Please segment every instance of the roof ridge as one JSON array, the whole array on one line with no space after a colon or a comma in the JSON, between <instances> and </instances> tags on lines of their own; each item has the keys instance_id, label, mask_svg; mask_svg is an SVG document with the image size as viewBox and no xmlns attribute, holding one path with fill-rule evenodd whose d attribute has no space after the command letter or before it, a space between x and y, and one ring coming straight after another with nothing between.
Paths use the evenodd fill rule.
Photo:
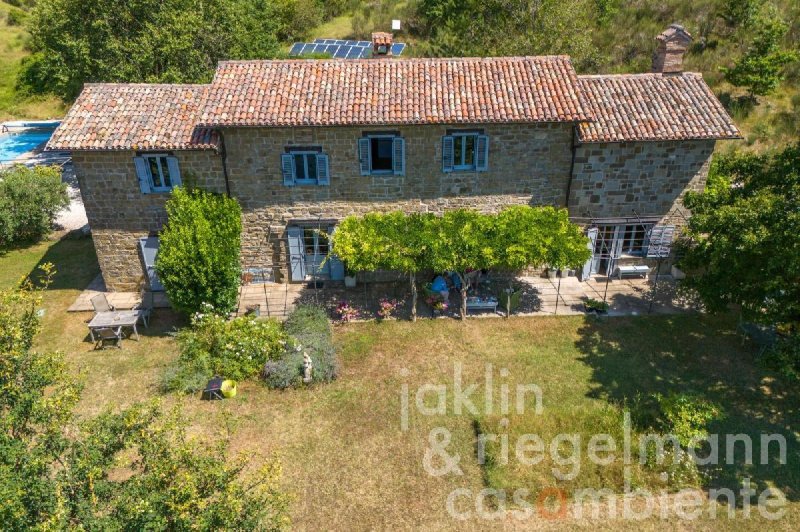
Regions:
<instances>
[{"instance_id":1,"label":"roof ridge","mask_svg":"<svg viewBox=\"0 0 800 532\"><path fill-rule=\"evenodd\" d=\"M512 56L483 56L461 57L395 57L378 60L346 58L311 58L271 59L225 60L218 61L218 66L230 64L276 64L304 62L311 63L322 63L329 62L333 63L354 62L370 65L374 64L409 63L417 62L421 63L432 62L477 62L510 61L549 60L565 60L571 62L571 56L563 54L548 55Z\"/></svg>"},{"instance_id":2,"label":"roof ridge","mask_svg":"<svg viewBox=\"0 0 800 532\"><path fill-rule=\"evenodd\" d=\"M646 72L648 73L630 73L608 74L581 74L577 75L578 79L596 79L619 78L641 78L645 77L664 78L678 78L682 77L693 78L703 78L702 73L696 72L682 72L679 74L668 74L666 75L662 73Z\"/></svg>"},{"instance_id":3,"label":"roof ridge","mask_svg":"<svg viewBox=\"0 0 800 532\"><path fill-rule=\"evenodd\" d=\"M83 88L90 87L147 87L170 88L207 88L211 86L211 83L202 84L180 83L138 83L116 82L92 82L90 83L85 83Z\"/></svg>"}]
</instances>

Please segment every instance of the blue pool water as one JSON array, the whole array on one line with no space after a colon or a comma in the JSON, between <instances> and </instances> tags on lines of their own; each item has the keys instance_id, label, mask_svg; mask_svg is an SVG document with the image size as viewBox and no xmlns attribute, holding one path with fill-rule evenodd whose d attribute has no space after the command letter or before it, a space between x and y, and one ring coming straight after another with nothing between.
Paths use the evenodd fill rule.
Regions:
<instances>
[{"instance_id":1,"label":"blue pool water","mask_svg":"<svg viewBox=\"0 0 800 532\"><path fill-rule=\"evenodd\" d=\"M54 129L32 129L16 132L11 132L0 134L0 163L16 160L20 155L33 150L46 141L52 136Z\"/></svg>"}]
</instances>

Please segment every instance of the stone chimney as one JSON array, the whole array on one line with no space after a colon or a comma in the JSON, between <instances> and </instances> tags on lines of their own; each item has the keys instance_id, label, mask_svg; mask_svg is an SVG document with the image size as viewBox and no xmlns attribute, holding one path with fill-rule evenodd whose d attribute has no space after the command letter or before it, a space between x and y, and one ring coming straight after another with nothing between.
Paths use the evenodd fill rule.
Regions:
<instances>
[{"instance_id":1,"label":"stone chimney","mask_svg":"<svg viewBox=\"0 0 800 532\"><path fill-rule=\"evenodd\" d=\"M652 71L657 73L672 74L680 74L683 70L683 57L687 50L692 40L691 36L680 24L671 24L668 28L656 37L657 46L653 56L653 60Z\"/></svg>"},{"instance_id":2,"label":"stone chimney","mask_svg":"<svg viewBox=\"0 0 800 532\"><path fill-rule=\"evenodd\" d=\"M391 33L383 32L375 32L371 34L372 48L372 58L390 57L392 54L391 50L393 42L393 36Z\"/></svg>"}]
</instances>

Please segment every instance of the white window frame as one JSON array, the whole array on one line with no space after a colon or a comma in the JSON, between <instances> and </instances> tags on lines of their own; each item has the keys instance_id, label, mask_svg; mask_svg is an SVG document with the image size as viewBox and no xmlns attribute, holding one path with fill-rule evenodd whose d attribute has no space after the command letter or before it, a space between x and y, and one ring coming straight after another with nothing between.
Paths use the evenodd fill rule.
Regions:
<instances>
[{"instance_id":1,"label":"white window frame","mask_svg":"<svg viewBox=\"0 0 800 532\"><path fill-rule=\"evenodd\" d=\"M290 150L287 152L295 158L298 154L303 156L304 173L307 177L309 175L308 168L308 161L309 157L314 157L316 165L316 174L314 178L299 179L297 176L297 172L296 159L294 159L293 170L294 176L293 174L294 183L300 185L315 185L319 183L319 167L317 157L321 152L312 150Z\"/></svg>"},{"instance_id":2,"label":"white window frame","mask_svg":"<svg viewBox=\"0 0 800 532\"><path fill-rule=\"evenodd\" d=\"M174 181L173 176L169 174L170 183L169 186L156 186L155 180L152 171L150 160L155 159L159 174L160 182L165 184L164 168L165 166L168 174L169 170L167 158L171 156L167 153L149 153L139 155L146 161L151 191L156 192L170 192L174 187Z\"/></svg>"},{"instance_id":3,"label":"white window frame","mask_svg":"<svg viewBox=\"0 0 800 532\"><path fill-rule=\"evenodd\" d=\"M478 132L455 132L450 135L453 137L453 164L453 171L475 171L477 168L477 164ZM468 137L473 137L473 158L471 164L465 164L466 152L466 142ZM456 143L461 143L461 161L457 165L455 158Z\"/></svg>"},{"instance_id":4,"label":"white window frame","mask_svg":"<svg viewBox=\"0 0 800 532\"><path fill-rule=\"evenodd\" d=\"M393 134L369 134L365 136L370 140L369 155L369 165L370 175L394 175L394 156L395 158L394 150L394 146L393 142L395 138L399 137L399 135ZM373 169L373 157L372 140L374 139L388 139L391 144L391 156L390 169L386 170L377 170Z\"/></svg>"},{"instance_id":5,"label":"white window frame","mask_svg":"<svg viewBox=\"0 0 800 532\"><path fill-rule=\"evenodd\" d=\"M620 244L620 253L623 255L641 257L645 256L645 251L647 247L648 236L654 224L650 223L629 223L618 225L618 232ZM637 238L637 231L640 227L642 231L642 243L641 247L638 251L634 251L632 247ZM633 228L630 238L626 238L626 234L629 228Z\"/></svg>"}]
</instances>

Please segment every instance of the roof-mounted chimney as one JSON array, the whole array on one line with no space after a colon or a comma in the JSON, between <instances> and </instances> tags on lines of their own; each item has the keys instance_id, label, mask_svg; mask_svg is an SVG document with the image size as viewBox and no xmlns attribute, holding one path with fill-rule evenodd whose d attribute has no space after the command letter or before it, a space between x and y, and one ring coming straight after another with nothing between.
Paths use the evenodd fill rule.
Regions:
<instances>
[{"instance_id":1,"label":"roof-mounted chimney","mask_svg":"<svg viewBox=\"0 0 800 532\"><path fill-rule=\"evenodd\" d=\"M392 55L393 34L385 32L375 32L371 34L372 46L372 57L378 58L381 57L388 57Z\"/></svg>"},{"instance_id":2,"label":"roof-mounted chimney","mask_svg":"<svg viewBox=\"0 0 800 532\"><path fill-rule=\"evenodd\" d=\"M679 73L683 72L683 57L687 50L692 40L691 36L680 24L671 24L668 28L656 37L657 42L657 46L653 56L653 62L652 71L666 74Z\"/></svg>"}]
</instances>

